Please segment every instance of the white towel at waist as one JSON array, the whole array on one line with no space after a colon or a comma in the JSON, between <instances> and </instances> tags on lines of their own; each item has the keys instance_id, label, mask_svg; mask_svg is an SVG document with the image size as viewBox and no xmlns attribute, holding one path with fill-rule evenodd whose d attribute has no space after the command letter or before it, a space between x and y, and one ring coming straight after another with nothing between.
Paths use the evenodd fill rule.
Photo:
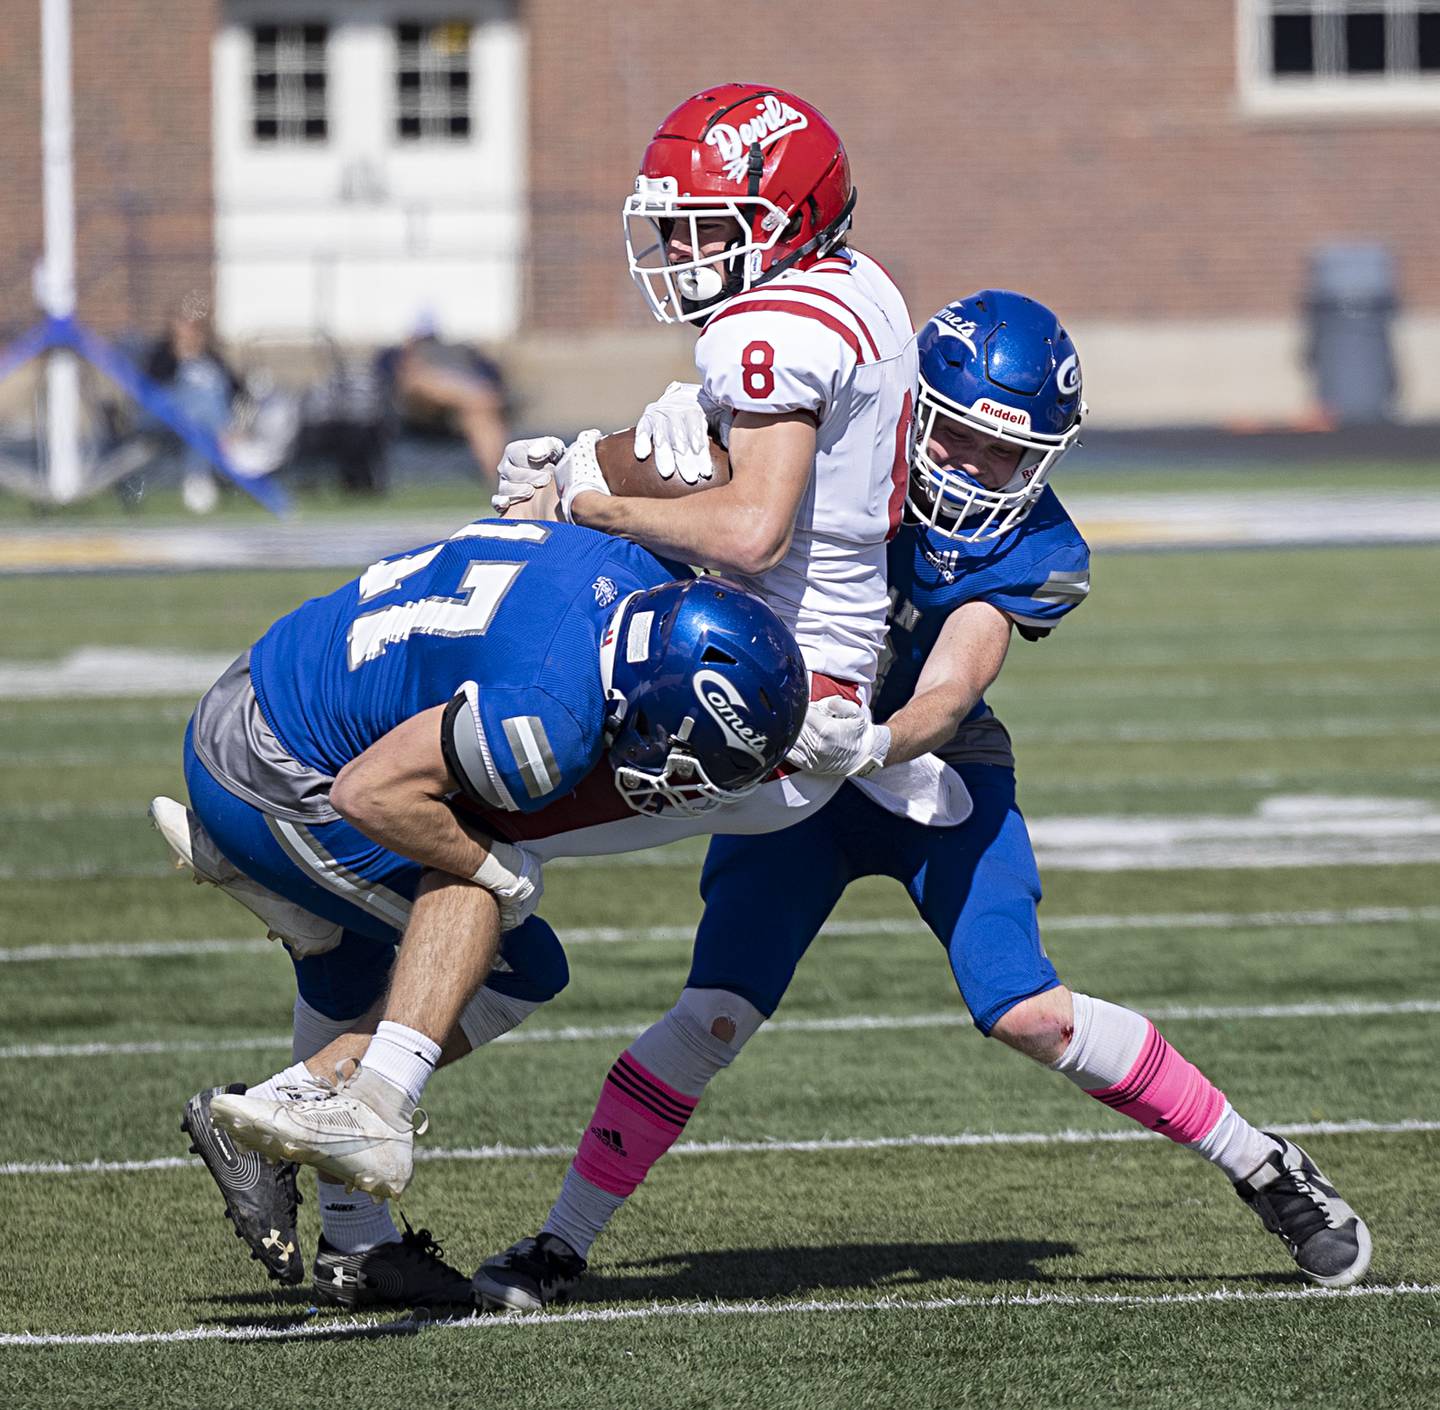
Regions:
<instances>
[{"instance_id":1,"label":"white towel at waist","mask_svg":"<svg viewBox=\"0 0 1440 1410\"><path fill-rule=\"evenodd\" d=\"M958 825L968 819L974 804L960 775L931 752L910 761L885 767L866 777L849 780L875 802L891 813L928 826L946 827Z\"/></svg>"}]
</instances>

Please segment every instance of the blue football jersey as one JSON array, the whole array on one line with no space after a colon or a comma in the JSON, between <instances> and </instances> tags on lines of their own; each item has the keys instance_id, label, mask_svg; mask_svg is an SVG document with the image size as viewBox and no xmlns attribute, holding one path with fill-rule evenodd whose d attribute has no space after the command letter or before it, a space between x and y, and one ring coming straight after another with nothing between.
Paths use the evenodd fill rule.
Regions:
<instances>
[{"instance_id":1,"label":"blue football jersey","mask_svg":"<svg viewBox=\"0 0 1440 1410\"><path fill-rule=\"evenodd\" d=\"M621 598L672 579L677 573L641 547L584 528L543 522L479 520L450 538L374 564L358 578L330 594L307 602L273 625L250 654L250 676L261 713L283 747L297 761L330 777L403 720L449 701L441 741L464 790L483 805L528 813L570 792L600 759L605 705L599 667L601 637Z\"/></svg>"},{"instance_id":2,"label":"blue football jersey","mask_svg":"<svg viewBox=\"0 0 1440 1410\"><path fill-rule=\"evenodd\" d=\"M1044 636L1089 593L1089 548L1051 488L1046 488L1029 515L1013 531L991 542L969 544L943 537L921 526L905 524L888 547L888 569L891 603L887 644L881 658L874 713L881 722L911 699L919 674L951 611L970 601L986 601L1011 618L1024 638L1034 640ZM1008 735L982 698L952 740L935 752L953 762L980 761L1014 765Z\"/></svg>"}]
</instances>

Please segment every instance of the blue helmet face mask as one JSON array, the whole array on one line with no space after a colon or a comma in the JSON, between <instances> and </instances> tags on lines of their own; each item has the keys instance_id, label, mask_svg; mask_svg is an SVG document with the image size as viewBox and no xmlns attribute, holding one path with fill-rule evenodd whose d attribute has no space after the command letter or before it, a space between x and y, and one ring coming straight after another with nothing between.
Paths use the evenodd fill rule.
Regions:
<instances>
[{"instance_id":1,"label":"blue helmet face mask","mask_svg":"<svg viewBox=\"0 0 1440 1410\"><path fill-rule=\"evenodd\" d=\"M693 816L745 797L770 776L798 736L809 701L808 676L794 638L768 606L725 579L703 578L673 582L632 595L620 603L602 642L601 671L611 712L607 751L619 793L635 811L645 814L669 812Z\"/></svg>"},{"instance_id":2,"label":"blue helmet face mask","mask_svg":"<svg viewBox=\"0 0 1440 1410\"><path fill-rule=\"evenodd\" d=\"M1084 412L1080 366L1074 345L1052 311L1024 295L1002 290L986 290L945 306L925 325L918 337L920 391L907 501L909 517L944 537L974 544L998 538L1019 525L1042 494L1052 469L1077 441ZM961 429L1020 452L1008 483L992 489L958 466L941 463L932 451L932 438Z\"/></svg>"}]
</instances>

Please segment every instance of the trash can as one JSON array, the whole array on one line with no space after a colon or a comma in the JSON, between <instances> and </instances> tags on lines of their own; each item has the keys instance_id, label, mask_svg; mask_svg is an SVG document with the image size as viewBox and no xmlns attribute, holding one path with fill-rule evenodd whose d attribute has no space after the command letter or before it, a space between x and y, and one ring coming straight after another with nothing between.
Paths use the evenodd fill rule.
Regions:
<instances>
[{"instance_id":1,"label":"trash can","mask_svg":"<svg viewBox=\"0 0 1440 1410\"><path fill-rule=\"evenodd\" d=\"M1313 373L1317 399L1324 411L1339 424L1363 424L1391 420L1398 389L1391 330L1397 306L1395 261L1388 247L1378 243L1337 243L1317 247L1311 253L1307 313L1308 330L1307 361Z\"/></svg>"}]
</instances>

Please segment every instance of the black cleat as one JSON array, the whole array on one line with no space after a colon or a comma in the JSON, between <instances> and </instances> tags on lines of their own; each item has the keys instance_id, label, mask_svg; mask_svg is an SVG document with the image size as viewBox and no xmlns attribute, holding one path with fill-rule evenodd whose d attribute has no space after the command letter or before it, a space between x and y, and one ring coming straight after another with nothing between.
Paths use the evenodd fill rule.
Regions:
<instances>
[{"instance_id":1,"label":"black cleat","mask_svg":"<svg viewBox=\"0 0 1440 1410\"><path fill-rule=\"evenodd\" d=\"M270 1277L290 1286L302 1282L305 1270L297 1233L297 1208L301 1200L296 1185L296 1165L278 1163L238 1146L211 1120L210 1105L214 1095L245 1092L243 1083L200 1091L186 1103L180 1129L191 1137L190 1151L200 1156L224 1198L226 1218L233 1224L235 1234L249 1246L252 1258L261 1261Z\"/></svg>"},{"instance_id":2,"label":"black cleat","mask_svg":"<svg viewBox=\"0 0 1440 1410\"><path fill-rule=\"evenodd\" d=\"M1341 1197L1303 1149L1285 1138L1266 1132L1280 1147L1250 1176L1234 1185L1239 1196L1259 1215L1267 1230L1280 1236L1305 1276L1328 1288L1344 1288L1358 1281L1369 1267L1372 1241L1367 1226Z\"/></svg>"},{"instance_id":3,"label":"black cleat","mask_svg":"<svg viewBox=\"0 0 1440 1410\"><path fill-rule=\"evenodd\" d=\"M461 1272L443 1261L443 1250L427 1230L415 1231L408 1226L399 1241L380 1244L364 1252L344 1254L321 1237L315 1258L312 1287L317 1300L352 1310L371 1306L426 1307L450 1306L470 1309L473 1305L471 1285Z\"/></svg>"},{"instance_id":4,"label":"black cleat","mask_svg":"<svg viewBox=\"0 0 1440 1410\"><path fill-rule=\"evenodd\" d=\"M473 1277L475 1303L483 1309L499 1311L533 1311L567 1300L587 1269L587 1263L556 1235L544 1231L535 1237L523 1239L484 1263Z\"/></svg>"}]
</instances>

